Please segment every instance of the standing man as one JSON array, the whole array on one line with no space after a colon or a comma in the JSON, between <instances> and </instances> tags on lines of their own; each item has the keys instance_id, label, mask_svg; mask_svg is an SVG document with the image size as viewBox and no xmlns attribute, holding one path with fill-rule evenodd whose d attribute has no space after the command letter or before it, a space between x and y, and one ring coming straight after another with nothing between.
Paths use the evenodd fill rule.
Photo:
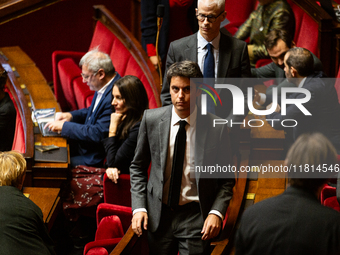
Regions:
<instances>
[{"instance_id":1,"label":"standing man","mask_svg":"<svg viewBox=\"0 0 340 255\"><path fill-rule=\"evenodd\" d=\"M190 78L201 78L202 74L197 64L189 60L173 64L168 70L167 79L170 85L170 90L172 105L152 110L146 110L141 123L135 156L130 168L133 218L132 223L132 228L139 237L142 233L142 229L148 229L148 235L150 254L177 254L179 250L181 254L209 254L209 240L219 234L222 222L232 195L232 191L234 184L234 174L227 174L222 178L203 178L202 173L196 171L195 166L227 166L232 164L228 132L228 128L224 125L213 127L213 119L218 117L211 114L200 115L196 105L196 98L200 93L195 83L190 83ZM151 161L151 167L150 176L148 181L148 168Z\"/></svg>"},{"instance_id":2,"label":"standing man","mask_svg":"<svg viewBox=\"0 0 340 255\"><path fill-rule=\"evenodd\" d=\"M105 151L101 141L108 136L110 122L112 93L112 86L121 76L116 72L109 55L94 49L85 54L80 61L80 65L82 69L83 82L87 84L91 90L96 91L90 107L70 112L57 113L54 122L50 122L46 126L51 130L59 133L63 136L70 139L71 161L72 166L80 165L95 166L101 167L105 158Z\"/></svg>"},{"instance_id":3,"label":"standing man","mask_svg":"<svg viewBox=\"0 0 340 255\"><path fill-rule=\"evenodd\" d=\"M307 49L295 47L289 50L285 55L284 59L285 71L288 81L295 85L296 87L305 89L309 91L311 96L307 102L295 104L289 103L286 107L286 112L282 114L280 105L278 105L274 113L270 114L267 119L275 119L272 126L276 129L285 129L281 123L284 119L291 120L295 120L296 124L292 122L292 126L286 129L292 129L292 140L295 141L301 133L319 132L326 136L333 144L340 154L340 117L340 107L336 91L334 87L334 80L324 79L325 77L323 72L314 73L313 68L313 56ZM308 97L303 93L296 92L291 94L289 97L290 100L295 99L295 102ZM309 114L302 112L302 106ZM267 109L271 108L272 105L268 105Z\"/></svg>"},{"instance_id":4,"label":"standing man","mask_svg":"<svg viewBox=\"0 0 340 255\"><path fill-rule=\"evenodd\" d=\"M220 24L226 18L225 5L225 0L198 0L198 7L196 10L196 16L198 20L199 30L197 33L172 42L169 47L166 63L166 71L173 63L185 60L189 60L198 63L199 66L205 78L233 78L250 77L250 68L247 45L244 41L231 37L220 32ZM219 93L224 103L223 114L216 111L216 115L224 118L232 114L232 97L229 90L223 89ZM171 100L168 81L164 78L161 98L163 106L171 104ZM208 108L209 102L213 100L208 96ZM246 103L245 107L248 109Z\"/></svg>"}]
</instances>

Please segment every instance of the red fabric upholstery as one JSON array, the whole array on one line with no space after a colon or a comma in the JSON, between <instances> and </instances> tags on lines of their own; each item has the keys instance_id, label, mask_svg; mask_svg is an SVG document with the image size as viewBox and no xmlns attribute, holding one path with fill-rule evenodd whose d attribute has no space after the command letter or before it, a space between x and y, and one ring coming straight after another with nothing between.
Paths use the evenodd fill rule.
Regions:
<instances>
[{"instance_id":1,"label":"red fabric upholstery","mask_svg":"<svg viewBox=\"0 0 340 255\"><path fill-rule=\"evenodd\" d=\"M110 52L113 47L114 38L112 32L104 26L101 22L97 22L96 26L89 49L94 49L92 48L98 47L100 51L102 51L108 53Z\"/></svg>"},{"instance_id":2,"label":"red fabric upholstery","mask_svg":"<svg viewBox=\"0 0 340 255\"><path fill-rule=\"evenodd\" d=\"M255 8L257 0L237 0L239 1L231 0L226 0L225 7L225 9L227 13L227 18L230 22L229 24L224 27L233 35L235 34L238 29L248 18L250 14Z\"/></svg>"},{"instance_id":3,"label":"red fabric upholstery","mask_svg":"<svg viewBox=\"0 0 340 255\"><path fill-rule=\"evenodd\" d=\"M100 240L118 237L120 237L124 235L123 229L119 217L115 215L110 215L112 216L107 216L102 218L97 228L96 237L95 235L95 240Z\"/></svg>"},{"instance_id":4,"label":"red fabric upholstery","mask_svg":"<svg viewBox=\"0 0 340 255\"><path fill-rule=\"evenodd\" d=\"M16 102L17 98L16 95L13 95L10 90L5 87L4 91L8 93L13 103L16 110L16 124L14 137L13 141L12 150L15 150L21 153L25 153L25 134L24 132L22 120L18 106Z\"/></svg>"},{"instance_id":5,"label":"red fabric upholstery","mask_svg":"<svg viewBox=\"0 0 340 255\"><path fill-rule=\"evenodd\" d=\"M321 202L323 205L334 209L335 210L340 212L340 206L337 200L336 193L336 188L328 185L325 185L321 192L320 198Z\"/></svg>"},{"instance_id":6,"label":"red fabric upholstery","mask_svg":"<svg viewBox=\"0 0 340 255\"><path fill-rule=\"evenodd\" d=\"M84 254L89 255L107 255L109 254L107 250L105 248L101 247L97 247L92 249L88 252L85 252L84 250Z\"/></svg>"},{"instance_id":7,"label":"red fabric upholstery","mask_svg":"<svg viewBox=\"0 0 340 255\"><path fill-rule=\"evenodd\" d=\"M73 81L78 78L82 79L80 75L81 71L77 64L76 64L72 58L66 58L61 60L60 60L58 64L58 69L60 76L60 81L67 104L70 111L79 109L77 103L75 99L75 95L73 87Z\"/></svg>"},{"instance_id":8,"label":"red fabric upholstery","mask_svg":"<svg viewBox=\"0 0 340 255\"><path fill-rule=\"evenodd\" d=\"M126 174L121 174L117 183L117 184L113 183L107 176L108 175L104 174L103 188L104 192L104 202L106 203L125 206L131 207L131 196L130 187L131 189L130 182L130 175Z\"/></svg>"},{"instance_id":9,"label":"red fabric upholstery","mask_svg":"<svg viewBox=\"0 0 340 255\"><path fill-rule=\"evenodd\" d=\"M95 254L94 252L101 252L97 254L105 254L100 248L105 248L106 251L111 252L121 239L129 227L131 223L132 216L132 212L131 207L128 207L110 204L104 203L98 205L97 212L97 223L98 227L96 233L95 241L89 243L85 246L84 255Z\"/></svg>"},{"instance_id":10,"label":"red fabric upholstery","mask_svg":"<svg viewBox=\"0 0 340 255\"><path fill-rule=\"evenodd\" d=\"M60 81L60 77L58 69L58 65L59 61L65 58L72 58L74 62L75 63L79 63L79 62L81 58L85 53L86 52L81 52L61 51L54 51L52 55L52 61L53 77L54 89L54 93L58 102L59 102L60 106L63 111L67 111L69 110L67 101L65 97L63 89Z\"/></svg>"},{"instance_id":11,"label":"red fabric upholstery","mask_svg":"<svg viewBox=\"0 0 340 255\"><path fill-rule=\"evenodd\" d=\"M270 59L259 59L256 63L256 68L258 68L266 65L271 63L273 61Z\"/></svg>"}]
</instances>

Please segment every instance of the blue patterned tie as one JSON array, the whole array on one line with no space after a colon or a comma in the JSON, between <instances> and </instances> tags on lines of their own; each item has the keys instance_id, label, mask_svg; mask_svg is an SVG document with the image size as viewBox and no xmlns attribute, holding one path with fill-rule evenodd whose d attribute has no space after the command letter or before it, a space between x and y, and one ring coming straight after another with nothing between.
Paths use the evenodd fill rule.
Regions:
<instances>
[{"instance_id":1,"label":"blue patterned tie","mask_svg":"<svg viewBox=\"0 0 340 255\"><path fill-rule=\"evenodd\" d=\"M204 63L204 72L203 74L204 78L215 78L215 63L212 44L208 43L206 46L207 52ZM213 101L211 97L207 94L207 112L213 113L214 115L215 111L215 106ZM207 82L209 81L203 81L213 87L213 84Z\"/></svg>"}]
</instances>

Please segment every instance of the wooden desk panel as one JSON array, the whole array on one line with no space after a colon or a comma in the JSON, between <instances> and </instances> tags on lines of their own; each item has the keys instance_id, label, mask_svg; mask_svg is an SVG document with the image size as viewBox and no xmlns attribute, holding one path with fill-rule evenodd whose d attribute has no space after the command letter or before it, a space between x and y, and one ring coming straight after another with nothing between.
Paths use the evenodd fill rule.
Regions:
<instances>
[{"instance_id":1,"label":"wooden desk panel","mask_svg":"<svg viewBox=\"0 0 340 255\"><path fill-rule=\"evenodd\" d=\"M29 195L29 199L33 201L42 211L43 215L43 219L47 226L49 230L50 230L52 226L58 212L61 207L61 204L59 195L60 189L58 188L42 188L24 187L22 192L30 194Z\"/></svg>"},{"instance_id":2,"label":"wooden desk panel","mask_svg":"<svg viewBox=\"0 0 340 255\"><path fill-rule=\"evenodd\" d=\"M12 47L6 47L0 48L0 52L4 57L7 63L10 65L11 71L15 70L19 76L15 78L19 84L24 84L30 94L25 96L30 102L32 109L56 108L56 111L60 111L60 107L51 89L40 71L26 53L17 46ZM33 160L32 169L32 174L30 183L34 186L47 187L60 187L61 183L67 180L69 172L69 163L50 163L34 162ZM61 137L44 137L40 134L34 134L34 141L36 144L47 145L54 144L61 147L68 147L66 139Z\"/></svg>"}]
</instances>

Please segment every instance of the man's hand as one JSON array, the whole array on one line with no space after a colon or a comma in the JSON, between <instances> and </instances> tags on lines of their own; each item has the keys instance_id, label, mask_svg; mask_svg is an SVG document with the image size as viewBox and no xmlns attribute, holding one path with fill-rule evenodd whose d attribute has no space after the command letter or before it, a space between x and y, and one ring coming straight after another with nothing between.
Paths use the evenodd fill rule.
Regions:
<instances>
[{"instance_id":1,"label":"man's hand","mask_svg":"<svg viewBox=\"0 0 340 255\"><path fill-rule=\"evenodd\" d=\"M57 112L55 117L55 121L70 121L72 120L72 116L71 113L67 112Z\"/></svg>"},{"instance_id":2,"label":"man's hand","mask_svg":"<svg viewBox=\"0 0 340 255\"><path fill-rule=\"evenodd\" d=\"M117 183L117 181L119 178L120 171L116 168L108 168L106 171L106 173L109 179L111 179L116 185Z\"/></svg>"},{"instance_id":3,"label":"man's hand","mask_svg":"<svg viewBox=\"0 0 340 255\"><path fill-rule=\"evenodd\" d=\"M52 121L54 122L50 122L45 125L44 129L48 128L50 130L54 132L56 132L60 134L62 130L63 125L65 121Z\"/></svg>"},{"instance_id":4,"label":"man's hand","mask_svg":"<svg viewBox=\"0 0 340 255\"><path fill-rule=\"evenodd\" d=\"M222 220L220 217L214 214L209 214L204 223L203 228L201 232L203 234L202 239L203 240L207 240L216 237L219 233L221 228Z\"/></svg>"},{"instance_id":5,"label":"man's hand","mask_svg":"<svg viewBox=\"0 0 340 255\"><path fill-rule=\"evenodd\" d=\"M147 230L148 220L148 216L146 212L138 212L134 214L132 220L132 228L136 235L137 234L139 238L142 234L142 224L143 222L143 226L144 230Z\"/></svg>"},{"instance_id":6,"label":"man's hand","mask_svg":"<svg viewBox=\"0 0 340 255\"><path fill-rule=\"evenodd\" d=\"M275 112L278 112L279 113L281 109L279 104L277 104L277 109L276 107ZM272 107L272 103L270 104L265 108L268 110Z\"/></svg>"}]
</instances>

